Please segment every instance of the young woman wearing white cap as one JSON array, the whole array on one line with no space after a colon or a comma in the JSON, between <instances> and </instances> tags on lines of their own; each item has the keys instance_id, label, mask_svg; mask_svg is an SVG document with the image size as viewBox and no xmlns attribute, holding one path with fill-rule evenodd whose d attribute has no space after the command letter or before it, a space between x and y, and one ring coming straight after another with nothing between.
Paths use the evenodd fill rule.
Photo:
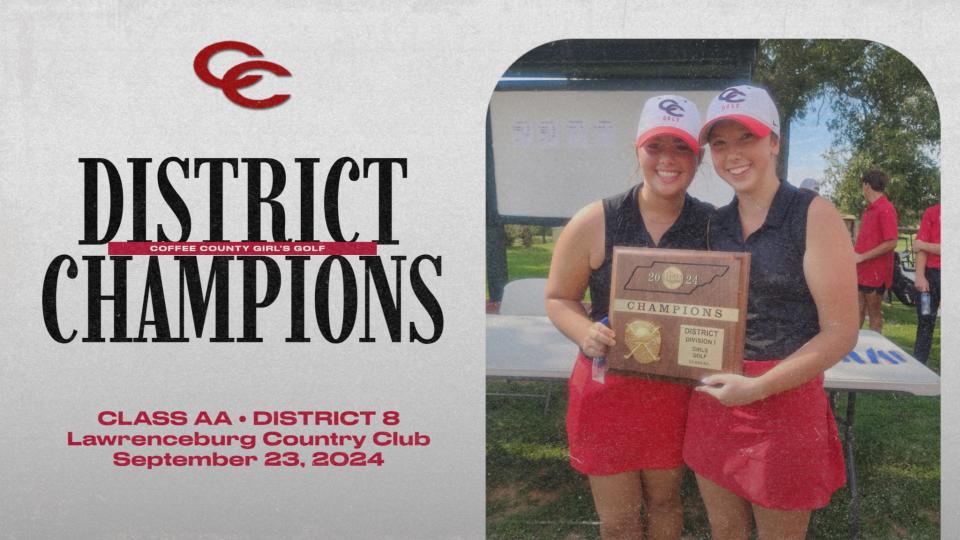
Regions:
<instances>
[{"instance_id":1,"label":"young woman wearing white cap","mask_svg":"<svg viewBox=\"0 0 960 540\"><path fill-rule=\"evenodd\" d=\"M833 416L823 389L823 372L850 351L856 343L858 314L856 277L852 245L839 213L828 201L807 190L799 190L775 176L780 145L777 107L764 90L744 85L726 89L710 103L707 120L701 130L700 143L708 143L716 172L736 191L733 202L717 211L711 222L710 249L752 253L743 375L721 374L708 376L690 399L683 459L696 474L713 533L716 539L747 539L754 520L761 539L804 538L812 509L823 507L845 479L842 451Z\"/></svg>"},{"instance_id":2,"label":"young woman wearing white cap","mask_svg":"<svg viewBox=\"0 0 960 540\"><path fill-rule=\"evenodd\" d=\"M645 508L648 535L652 538L679 538L682 527L682 506L679 493L682 474L682 442L690 387L613 374L594 376L593 359L603 357L614 342L614 333L602 321L607 314L613 245L705 249L710 206L685 195L700 161L699 114L694 104L682 97L667 95L648 99L642 111L635 147L643 182L622 194L592 203L576 214L564 229L554 251L545 296L547 312L556 327L581 348L569 382L569 400L566 424L572 467L588 475L604 538L643 538L641 507ZM591 294L591 308L588 314L581 303L588 286Z\"/></svg>"}]
</instances>

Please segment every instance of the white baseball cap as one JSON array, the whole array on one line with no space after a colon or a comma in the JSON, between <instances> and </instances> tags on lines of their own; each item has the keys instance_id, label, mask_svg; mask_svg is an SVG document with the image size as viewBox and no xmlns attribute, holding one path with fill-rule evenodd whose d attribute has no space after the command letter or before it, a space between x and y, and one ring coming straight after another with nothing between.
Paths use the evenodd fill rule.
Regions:
<instances>
[{"instance_id":1,"label":"white baseball cap","mask_svg":"<svg viewBox=\"0 0 960 540\"><path fill-rule=\"evenodd\" d=\"M671 135L685 141L693 150L695 154L699 154L700 146L698 139L698 135L700 128L700 116L696 106L690 101L680 96L672 95L662 95L648 99L642 110L638 128L636 146L641 146L654 137L661 135Z\"/></svg>"},{"instance_id":2,"label":"white baseball cap","mask_svg":"<svg viewBox=\"0 0 960 540\"><path fill-rule=\"evenodd\" d=\"M777 108L770 96L764 89L746 85L728 87L718 94L710 103L707 113L707 120L699 132L699 139L701 144L706 144L711 129L718 121L727 120L736 121L748 129L756 136L762 138L772 132L779 137L780 133L780 124Z\"/></svg>"}]
</instances>

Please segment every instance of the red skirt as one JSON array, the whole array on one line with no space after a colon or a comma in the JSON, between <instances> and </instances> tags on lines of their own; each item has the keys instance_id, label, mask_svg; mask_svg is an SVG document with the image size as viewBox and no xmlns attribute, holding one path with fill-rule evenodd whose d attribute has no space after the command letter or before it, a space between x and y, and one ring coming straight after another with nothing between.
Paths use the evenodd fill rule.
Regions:
<instances>
[{"instance_id":1,"label":"red skirt","mask_svg":"<svg viewBox=\"0 0 960 540\"><path fill-rule=\"evenodd\" d=\"M603 385L592 379L592 362L580 353L568 383L569 395L566 423L571 465L577 470L588 475L601 476L646 469L672 469L682 465L682 451L684 431L691 388L683 385L614 374L607 371Z\"/></svg>"},{"instance_id":2,"label":"red skirt","mask_svg":"<svg viewBox=\"0 0 960 540\"><path fill-rule=\"evenodd\" d=\"M827 506L833 492L845 483L844 457L835 421L823 385L823 375L798 387L744 406L727 407L708 394L695 392L690 402L683 456L687 465L698 474L754 504L764 507L783 510L810 510ZM754 361L744 360L744 376L758 376L775 366L779 361Z\"/></svg>"}]
</instances>

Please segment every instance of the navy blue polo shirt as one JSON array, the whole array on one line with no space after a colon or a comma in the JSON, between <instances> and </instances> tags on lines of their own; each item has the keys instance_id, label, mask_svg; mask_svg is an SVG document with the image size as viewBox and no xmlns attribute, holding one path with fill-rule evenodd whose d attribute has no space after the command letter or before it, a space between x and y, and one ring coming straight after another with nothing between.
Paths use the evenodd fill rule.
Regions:
<instances>
[{"instance_id":1,"label":"navy blue polo shirt","mask_svg":"<svg viewBox=\"0 0 960 540\"><path fill-rule=\"evenodd\" d=\"M589 280L589 287L591 298L590 319L596 321L601 320L608 312L611 285L612 253L614 246L671 248L676 249L706 249L708 224L710 216L714 210L712 206L687 195L681 213L673 224L662 236L659 244L654 243L642 220L638 204L638 196L641 183L628 191L603 200L605 227L605 252L603 264L591 273Z\"/></svg>"},{"instance_id":2,"label":"navy blue polo shirt","mask_svg":"<svg viewBox=\"0 0 960 540\"><path fill-rule=\"evenodd\" d=\"M751 360L773 360L785 358L801 347L820 331L816 305L805 280L803 269L808 208L816 194L781 181L763 225L744 240L739 214L737 198L717 211L711 223L710 232L711 249L721 251L739 251L751 253L750 280L744 358Z\"/></svg>"}]
</instances>

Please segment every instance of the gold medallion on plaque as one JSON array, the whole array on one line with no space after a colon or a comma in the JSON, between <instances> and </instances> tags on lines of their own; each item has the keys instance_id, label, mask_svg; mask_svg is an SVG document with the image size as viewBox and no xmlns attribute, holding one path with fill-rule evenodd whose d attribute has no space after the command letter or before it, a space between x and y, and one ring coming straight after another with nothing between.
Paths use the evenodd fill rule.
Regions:
<instances>
[{"instance_id":1,"label":"gold medallion on plaque","mask_svg":"<svg viewBox=\"0 0 960 540\"><path fill-rule=\"evenodd\" d=\"M675 266L669 266L662 271L662 283L667 289L674 290L680 287L684 281L684 276L682 271Z\"/></svg>"},{"instance_id":2,"label":"gold medallion on plaque","mask_svg":"<svg viewBox=\"0 0 960 540\"><path fill-rule=\"evenodd\" d=\"M651 322L644 320L634 320L627 325L625 329L625 340L628 351L624 358L632 358L641 364L649 364L660 360L660 351L662 340L659 326Z\"/></svg>"}]
</instances>

